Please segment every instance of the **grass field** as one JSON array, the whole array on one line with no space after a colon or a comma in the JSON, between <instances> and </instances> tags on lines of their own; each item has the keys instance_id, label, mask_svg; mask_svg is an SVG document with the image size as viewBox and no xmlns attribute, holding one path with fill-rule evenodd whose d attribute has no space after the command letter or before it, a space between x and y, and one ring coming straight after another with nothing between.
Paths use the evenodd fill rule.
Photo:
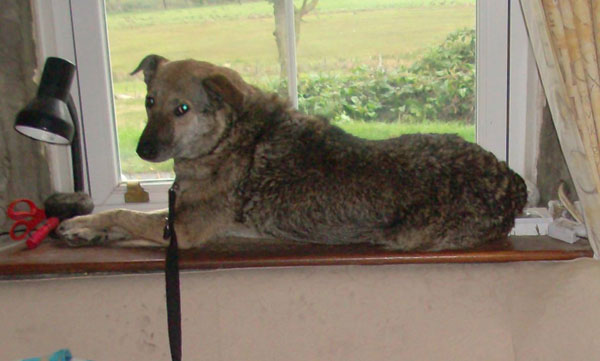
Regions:
<instances>
[{"instance_id":1,"label":"grass field","mask_svg":"<svg viewBox=\"0 0 600 361\"><path fill-rule=\"evenodd\" d=\"M194 58L232 67L240 72L248 81L259 84L278 75L277 50L273 35L274 26L272 5L265 0L247 3L190 8L109 13L107 17L116 108L118 133L122 171L127 174L143 172L162 172L171 168L170 163L152 164L140 160L135 153L135 145L145 123L143 100L145 89L141 76L132 77L128 75L145 55L152 53L159 54L171 59ZM361 64L373 64L389 68L410 64L426 50L442 41L452 30L475 26L475 0L321 0L316 10L303 18L298 49L298 70L303 73L336 71L341 72ZM474 139L474 127L453 123L441 123L434 120L420 124L383 123L348 120L338 124L346 130L361 137L376 139L416 132L444 132L457 133L469 140Z\"/></svg>"},{"instance_id":2,"label":"grass field","mask_svg":"<svg viewBox=\"0 0 600 361\"><path fill-rule=\"evenodd\" d=\"M122 172L129 178L136 178L135 174L144 173L146 178L165 177L165 173L172 170L172 161L160 163L152 163L141 160L135 152L138 139L145 125L143 100L134 99L122 100L118 110L118 119L127 119L127 124L119 126L119 142ZM471 142L475 142L475 126L456 122L399 123L365 122L358 120L346 120L333 123L346 131L360 137L373 140L384 139L410 133L454 133Z\"/></svg>"},{"instance_id":3,"label":"grass field","mask_svg":"<svg viewBox=\"0 0 600 361\"><path fill-rule=\"evenodd\" d=\"M242 5L235 3L209 6L176 8L166 10L160 6L159 0L147 0L139 2L153 5L153 9L145 9L141 7L140 11L132 11L122 12L118 11L108 12L109 18L109 26L114 29L157 24L177 24L188 23L201 24L205 22L227 19L233 20L251 18L273 18L273 7L268 1L254 0L244 0ZM477 0L321 0L313 13L318 15L333 12L353 12L367 10L398 9L462 5L468 5L475 6ZM294 0L295 6L300 7L302 0ZM123 0L119 2L128 2Z\"/></svg>"}]
</instances>

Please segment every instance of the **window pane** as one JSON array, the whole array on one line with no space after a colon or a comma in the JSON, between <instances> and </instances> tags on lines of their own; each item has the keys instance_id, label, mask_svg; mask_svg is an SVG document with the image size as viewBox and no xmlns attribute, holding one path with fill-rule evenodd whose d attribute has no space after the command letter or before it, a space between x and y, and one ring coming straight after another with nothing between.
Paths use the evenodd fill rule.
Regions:
<instances>
[{"instance_id":1,"label":"window pane","mask_svg":"<svg viewBox=\"0 0 600 361\"><path fill-rule=\"evenodd\" d=\"M279 84L279 64L277 58L277 49L273 34L274 28L273 5L267 1L155 0L106 0L107 19L120 158L122 176L126 179L149 179L172 178L172 162L152 163L141 160L134 151L146 121L144 102L146 90L141 74L134 76L128 75L147 54L158 54L172 60L192 58L234 68L249 82L269 87L273 83Z\"/></svg>"},{"instance_id":2,"label":"window pane","mask_svg":"<svg viewBox=\"0 0 600 361\"><path fill-rule=\"evenodd\" d=\"M358 136L373 139L387 138L405 133L425 132L456 133L470 141L475 141L475 34L476 0L450 1L418 0L379 0L359 1L321 0L313 10L305 6L305 14L298 25L297 44L299 83L299 108L309 113L324 115L345 130Z\"/></svg>"},{"instance_id":3,"label":"window pane","mask_svg":"<svg viewBox=\"0 0 600 361\"><path fill-rule=\"evenodd\" d=\"M475 62L475 0L295 0L298 64L299 108L309 113L323 115L353 134L368 138L386 138L408 132L456 132L472 142L475 137L474 114ZM204 60L236 69L248 81L266 90L287 95L285 33L280 33L284 26L283 0L106 0L106 5L122 177L129 179L172 178L172 162L151 163L141 160L134 151L146 119L144 107L145 86L140 75L133 77L129 74L146 54L158 54L174 60L189 58Z\"/></svg>"}]
</instances>

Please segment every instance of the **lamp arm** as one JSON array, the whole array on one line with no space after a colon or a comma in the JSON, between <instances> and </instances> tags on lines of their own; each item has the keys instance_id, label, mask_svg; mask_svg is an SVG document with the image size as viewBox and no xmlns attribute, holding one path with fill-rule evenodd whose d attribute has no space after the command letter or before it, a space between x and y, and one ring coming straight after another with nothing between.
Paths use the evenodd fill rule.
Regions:
<instances>
[{"instance_id":1,"label":"lamp arm","mask_svg":"<svg viewBox=\"0 0 600 361\"><path fill-rule=\"evenodd\" d=\"M70 93L68 94L67 101L67 107L71 117L74 128L74 135L71 144L71 152L73 176L74 185L74 189L76 192L84 190L84 181L82 157L82 151L80 141L80 130L79 128L77 112L74 101Z\"/></svg>"}]
</instances>

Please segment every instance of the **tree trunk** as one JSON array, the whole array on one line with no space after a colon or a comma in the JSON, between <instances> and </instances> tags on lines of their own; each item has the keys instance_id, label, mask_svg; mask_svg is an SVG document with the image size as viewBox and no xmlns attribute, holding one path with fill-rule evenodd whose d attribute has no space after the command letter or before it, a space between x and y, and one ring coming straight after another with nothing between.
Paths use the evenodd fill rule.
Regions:
<instances>
[{"instance_id":1,"label":"tree trunk","mask_svg":"<svg viewBox=\"0 0 600 361\"><path fill-rule=\"evenodd\" d=\"M273 34L276 42L278 53L278 57L280 68L280 86L278 90L279 94L285 94L287 90L285 86L283 86L283 81L287 79L287 74L289 53L286 38L285 15L285 0L273 0L275 29Z\"/></svg>"},{"instance_id":2,"label":"tree trunk","mask_svg":"<svg viewBox=\"0 0 600 361\"><path fill-rule=\"evenodd\" d=\"M280 79L283 80L287 79L288 69L288 62L289 54L285 21L285 0L272 0L274 8L275 29L273 34L276 41L278 52L278 57L280 68ZM309 4L306 0L304 0L301 9L294 8L294 14L295 42L297 47L299 43L302 17L314 9L317 5L319 0L311 0ZM280 86L279 93L284 94L287 90L282 86Z\"/></svg>"}]
</instances>

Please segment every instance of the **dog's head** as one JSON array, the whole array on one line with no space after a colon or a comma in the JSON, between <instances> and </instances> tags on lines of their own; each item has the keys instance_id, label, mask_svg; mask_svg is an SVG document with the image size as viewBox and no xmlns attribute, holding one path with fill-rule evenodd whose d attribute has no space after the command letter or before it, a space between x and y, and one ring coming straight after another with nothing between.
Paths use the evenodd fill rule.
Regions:
<instances>
[{"instance_id":1,"label":"dog's head","mask_svg":"<svg viewBox=\"0 0 600 361\"><path fill-rule=\"evenodd\" d=\"M145 57L131 75L143 71L147 92L145 103L148 121L138 143L137 152L140 157L148 161L159 162L172 158L179 159L193 159L207 154L217 146L229 123L242 109L245 97L253 88L243 81L239 74L230 69L221 67L205 62L191 60L177 61L170 61L158 55L150 55Z\"/></svg>"}]
</instances>

